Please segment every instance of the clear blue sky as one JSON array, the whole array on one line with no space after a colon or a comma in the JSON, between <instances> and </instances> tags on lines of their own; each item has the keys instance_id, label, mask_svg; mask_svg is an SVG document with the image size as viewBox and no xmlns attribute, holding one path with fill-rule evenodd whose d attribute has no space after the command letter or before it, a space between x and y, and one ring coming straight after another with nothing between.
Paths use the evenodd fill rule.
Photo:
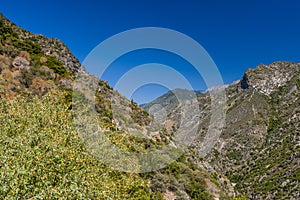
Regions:
<instances>
[{"instance_id":1,"label":"clear blue sky","mask_svg":"<svg viewBox=\"0 0 300 200\"><path fill-rule=\"evenodd\" d=\"M300 0L223 0L215 1L187 0L183 1L175 0L118 0L72 0L25 0L0 0L0 12L18 25L34 33L40 33L46 36L61 39L82 62L92 49L102 41L115 34L133 28L152 26L170 28L181 32L191 37L200 43L212 57L221 72L224 82L228 83L241 78L245 70L249 67L253 68L261 63L268 64L274 61L288 61L299 62L300 58ZM139 52L117 60L111 74L107 73L106 79L113 85L121 74L134 65L150 62L156 62L173 65L179 69L192 80L197 78L189 68L187 63L165 52L145 51L144 53ZM157 91L149 90L150 87L145 87L145 91L140 90L133 99L141 103L145 102L166 91L156 86ZM194 89L204 89L203 83L194 81Z\"/></svg>"}]
</instances>

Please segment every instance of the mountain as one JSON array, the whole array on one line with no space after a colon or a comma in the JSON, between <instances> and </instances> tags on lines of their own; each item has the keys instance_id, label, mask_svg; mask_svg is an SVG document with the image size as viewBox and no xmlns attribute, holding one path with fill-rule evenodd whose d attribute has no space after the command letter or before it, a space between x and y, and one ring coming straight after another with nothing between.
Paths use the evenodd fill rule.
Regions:
<instances>
[{"instance_id":1,"label":"mountain","mask_svg":"<svg viewBox=\"0 0 300 200\"><path fill-rule=\"evenodd\" d=\"M85 69L66 46L59 39L50 39L38 34L33 34L19 27L0 14L0 160L0 199L160 199L230 199L233 192L232 188L227 178L219 172L212 172L199 166L201 159L193 148L180 150L172 145L170 132L161 127L145 110L112 89L107 82L87 73ZM145 153L150 149L159 150L164 147L179 155L173 162L163 168L153 171L145 169L138 169L147 158ZM173 159L174 154L155 156L149 166L154 165L161 166L156 162ZM114 158L115 149L122 150L133 156L127 159L126 154L118 154L120 162L109 162L109 158ZM101 134L85 134L94 125L101 128ZM108 143L101 143L104 135L107 139ZM92 119L88 117L90 113L95 114ZM107 147L103 152L100 145ZM143 170L148 173L136 173ZM86 115L88 118L79 118ZM95 91L91 94L88 90ZM119 166L122 170L116 170Z\"/></svg>"},{"instance_id":2,"label":"mountain","mask_svg":"<svg viewBox=\"0 0 300 200\"><path fill-rule=\"evenodd\" d=\"M0 14L0 181L0 199L9 199L169 199L299 199L299 161L300 104L299 100L300 80L300 63L282 62L275 62L269 65L260 65L253 69L248 69L239 81L226 85L219 86L203 91L190 91L182 89L176 89L141 107L112 89L107 82L89 74L67 47L59 39L50 39L38 34L33 34L19 27ZM221 132L211 149L207 150L203 142L209 129L212 115L212 98L225 91L226 95L226 121L222 130L212 128L210 133ZM179 130L183 135L193 130L198 130L190 146L186 147L173 136ZM87 128L94 128L93 124L98 125L109 142L102 144L108 148L99 150L101 135L85 134ZM171 151L171 155L159 155L153 158L150 165L143 166L149 150L160 150L164 147ZM108 161L117 152L113 145L133 156L129 158L124 154L120 156L120 163ZM175 160L159 170L147 171L148 167L170 161ZM87 113L95 114L96 118L75 118ZM92 126L85 126L83 122L89 122ZM183 116L182 107L188 115ZM86 91L95 91L94 95Z\"/></svg>"},{"instance_id":3,"label":"mountain","mask_svg":"<svg viewBox=\"0 0 300 200\"><path fill-rule=\"evenodd\" d=\"M209 159L213 165L218 167L235 185L235 189L242 194L246 194L254 199L297 199L299 196L299 135L300 119L299 82L300 63L277 62L266 66L261 65L254 69L246 71L241 81L237 86L228 88L228 93L229 97L227 115L226 119L227 123L219 142L215 149L215 155L212 154Z\"/></svg>"},{"instance_id":4,"label":"mountain","mask_svg":"<svg viewBox=\"0 0 300 200\"><path fill-rule=\"evenodd\" d=\"M214 171L222 174L229 179L234 188L235 195L242 199L298 199L300 195L299 190L299 176L300 172L299 165L300 102L300 63L282 62L275 62L269 65L260 65L254 69L248 69L243 76L242 79L231 84L210 89L205 93L196 95L199 107L198 113L200 122L198 133L198 137L194 142L192 146L201 153L204 137L209 127L209 123L211 115L211 106L210 96L224 90L226 91L227 100L226 107L226 122L221 134L212 150L204 158L208 165L199 164L203 169ZM165 110L167 117L163 123L167 129L179 127L181 118L180 105L177 100L178 93L185 95L194 91L180 91L170 91L152 102L142 106L147 110L151 110L151 107L159 105ZM194 103L194 99L189 101ZM153 116L157 113L152 112Z\"/></svg>"}]
</instances>

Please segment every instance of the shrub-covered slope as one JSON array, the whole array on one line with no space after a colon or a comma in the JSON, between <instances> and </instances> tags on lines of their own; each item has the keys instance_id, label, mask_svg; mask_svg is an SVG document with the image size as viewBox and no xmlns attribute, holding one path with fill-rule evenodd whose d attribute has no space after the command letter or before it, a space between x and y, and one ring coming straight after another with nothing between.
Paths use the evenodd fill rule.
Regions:
<instances>
[{"instance_id":1,"label":"shrub-covered slope","mask_svg":"<svg viewBox=\"0 0 300 200\"><path fill-rule=\"evenodd\" d=\"M0 131L0 199L111 199L138 199L142 198L146 199L151 197L149 186L150 182L136 174L128 174L116 171L106 167L88 153L74 129L72 114L65 102L64 95L60 93L55 93L51 92L41 98L34 96L29 100L23 97L17 97L12 100L0 99L0 120L1 124Z\"/></svg>"},{"instance_id":2,"label":"shrub-covered slope","mask_svg":"<svg viewBox=\"0 0 300 200\"><path fill-rule=\"evenodd\" d=\"M86 79L86 83L91 83L96 91L93 97L97 114L98 123L105 131L107 138L121 149L131 152L143 152L150 146L159 147L167 145L166 141L157 140L149 135L145 125L149 124L151 119L147 112L112 89L106 82L88 74L78 61L61 41L33 34L17 26L0 14L0 125L0 199L143 199L200 199L227 198L227 193L215 177L216 175L199 168L196 164L196 155L192 156L187 152L165 169L145 174L139 174L120 172L112 169L102 163L91 154L83 143L74 125L73 116L73 109L75 105L72 97L82 97L83 93L73 94L73 87L76 76L80 74ZM140 131L145 135L144 139L134 137L131 132L136 130ZM113 101L117 108L113 114L111 102Z\"/></svg>"},{"instance_id":3,"label":"shrub-covered slope","mask_svg":"<svg viewBox=\"0 0 300 200\"><path fill-rule=\"evenodd\" d=\"M211 170L215 170L226 176L231 182L237 196L246 199L298 199L300 195L299 192L299 168L300 118L300 63L276 62L269 65L261 65L254 69L247 70L241 80L225 87L227 95L226 116L226 122L221 135L211 153L207 155L205 160L209 161L211 168L202 163L202 167ZM167 110L168 120L164 123L167 128L171 125L176 128L180 122L180 106L172 92L168 93L148 104L142 106L147 109L155 104L160 104ZM198 94L200 127L198 139L194 141L194 146L197 150L201 150L202 139L207 130L209 124L211 107L209 94Z\"/></svg>"}]
</instances>

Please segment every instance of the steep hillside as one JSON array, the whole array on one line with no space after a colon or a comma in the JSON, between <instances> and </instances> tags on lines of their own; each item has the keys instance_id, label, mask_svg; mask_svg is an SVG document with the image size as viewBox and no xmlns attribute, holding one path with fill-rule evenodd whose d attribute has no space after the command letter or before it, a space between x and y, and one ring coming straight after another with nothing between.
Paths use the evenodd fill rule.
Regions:
<instances>
[{"instance_id":1,"label":"steep hillside","mask_svg":"<svg viewBox=\"0 0 300 200\"><path fill-rule=\"evenodd\" d=\"M299 80L300 64L284 62L277 62L267 66L261 65L252 70L247 70L240 84L234 87L228 88L228 94L232 96L229 101L227 119L227 124L219 143L215 150L215 154L210 156L210 161L219 169L229 177L238 192L242 194L247 194L250 198L257 199L297 199L299 195L299 127L300 123Z\"/></svg>"},{"instance_id":2,"label":"steep hillside","mask_svg":"<svg viewBox=\"0 0 300 200\"><path fill-rule=\"evenodd\" d=\"M205 158L208 162L198 164L205 169L220 172L226 176L234 187L237 196L247 199L299 199L299 146L300 140L299 136L300 112L299 91L300 63L279 62L268 65L261 65L254 69L247 70L241 81L222 87L227 93L226 123L221 135L212 151ZM175 91L171 91L161 97L143 107L148 110L154 105L159 104L165 109L168 117L164 122L166 128L170 128L170 124L175 128L179 126L181 117L180 112L180 105L176 100ZM209 93L205 94L198 94L199 116L200 121L198 137L194 142L194 148L201 152L202 147L203 138L207 131L209 125L211 106L210 97ZM215 88L207 91L215 93L220 90ZM187 93L187 91L181 91L181 93Z\"/></svg>"},{"instance_id":3,"label":"steep hillside","mask_svg":"<svg viewBox=\"0 0 300 200\"><path fill-rule=\"evenodd\" d=\"M155 193L151 194L149 190L150 185L148 180L142 178L137 174L128 174L112 170L102 164L87 152L74 127L72 117L72 113L65 102L64 94L51 92L40 98L37 96L32 96L29 102L27 98L17 97L12 100L0 99L0 120L1 124L0 131L0 198L3 199L112 199L134 199L156 197Z\"/></svg>"},{"instance_id":4,"label":"steep hillside","mask_svg":"<svg viewBox=\"0 0 300 200\"><path fill-rule=\"evenodd\" d=\"M110 142L126 152L143 154L148 148L160 149L163 145L176 151L180 151L169 144L167 131L146 125L158 123L152 122L149 114L135 103L130 101L112 89L106 82L88 74L71 52L61 41L30 33L12 23L2 15L0 15L0 124L0 198L17 199L21 198L32 199L173 199L208 199L229 198L226 190L227 186L217 180L216 175L198 167L196 164L198 156L187 151L169 166L160 170L143 174L117 171L102 163L97 156L93 154L86 140L78 130L79 125L72 118L78 114L78 106L85 102L94 102L92 106L82 108L82 112L96 110L95 124L99 125L101 129ZM79 74L84 82L96 92L90 96L83 91L74 86L74 81ZM134 158L125 162L130 164L139 164L139 160ZM135 137L134 132L142 133L143 137ZM150 132L154 130L162 137L157 137Z\"/></svg>"}]
</instances>

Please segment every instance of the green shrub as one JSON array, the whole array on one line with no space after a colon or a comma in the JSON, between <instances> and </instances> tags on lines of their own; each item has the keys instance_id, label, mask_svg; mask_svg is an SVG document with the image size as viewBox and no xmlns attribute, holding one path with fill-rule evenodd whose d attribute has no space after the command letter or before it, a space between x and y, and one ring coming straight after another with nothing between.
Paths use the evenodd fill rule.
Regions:
<instances>
[{"instance_id":1,"label":"green shrub","mask_svg":"<svg viewBox=\"0 0 300 200\"><path fill-rule=\"evenodd\" d=\"M49 66L47 67L51 69L55 72L53 73L55 73L63 77L65 77L69 75L68 71L67 70L63 65L56 57L47 55L45 57L43 54L39 53L37 54L31 54L31 65L37 67L39 67L43 65ZM43 57L47 58L45 59L47 60L43 63L42 64L40 60L42 56Z\"/></svg>"},{"instance_id":2,"label":"green shrub","mask_svg":"<svg viewBox=\"0 0 300 200\"><path fill-rule=\"evenodd\" d=\"M52 56L46 56L47 60L46 65L56 73L63 77L67 76L68 74L67 70L66 69L62 64L61 61L59 61L56 57Z\"/></svg>"},{"instance_id":3,"label":"green shrub","mask_svg":"<svg viewBox=\"0 0 300 200\"><path fill-rule=\"evenodd\" d=\"M190 196L192 199L196 199L207 200L211 199L211 197L207 192L204 185L200 183L195 181L192 181L188 184L187 184L186 188L187 192Z\"/></svg>"},{"instance_id":4,"label":"green shrub","mask_svg":"<svg viewBox=\"0 0 300 200\"><path fill-rule=\"evenodd\" d=\"M64 105L65 98L64 94L51 92L41 98L35 96L29 99L18 97L13 100L0 99L0 119L1 123L0 130L0 199L112 199L150 199L152 195L148 189L148 181L135 174L128 174L116 171L104 166L91 156L85 149L85 148L73 127L72 112L68 110L68 105Z\"/></svg>"},{"instance_id":5,"label":"green shrub","mask_svg":"<svg viewBox=\"0 0 300 200\"><path fill-rule=\"evenodd\" d=\"M206 189L206 185L204 179L209 178L207 174L203 174L201 170L195 165L189 161L187 161L185 156L183 155L166 167L153 174L147 174L151 177L151 188L153 191L162 192L166 191L167 189L176 192L180 193L182 191L186 192L192 199L202 199L204 200L212 198Z\"/></svg>"},{"instance_id":6,"label":"green shrub","mask_svg":"<svg viewBox=\"0 0 300 200\"><path fill-rule=\"evenodd\" d=\"M20 76L17 77L17 78L20 82L22 84L27 88L29 88L32 83L32 81L35 77L35 75L31 72L33 71L29 70L22 69L20 72Z\"/></svg>"},{"instance_id":7,"label":"green shrub","mask_svg":"<svg viewBox=\"0 0 300 200\"><path fill-rule=\"evenodd\" d=\"M41 48L38 44L38 43L33 42L29 39L25 39L25 40L18 39L18 40L13 41L13 45L20 50L25 51L26 51L31 54L41 54L42 52Z\"/></svg>"}]
</instances>

